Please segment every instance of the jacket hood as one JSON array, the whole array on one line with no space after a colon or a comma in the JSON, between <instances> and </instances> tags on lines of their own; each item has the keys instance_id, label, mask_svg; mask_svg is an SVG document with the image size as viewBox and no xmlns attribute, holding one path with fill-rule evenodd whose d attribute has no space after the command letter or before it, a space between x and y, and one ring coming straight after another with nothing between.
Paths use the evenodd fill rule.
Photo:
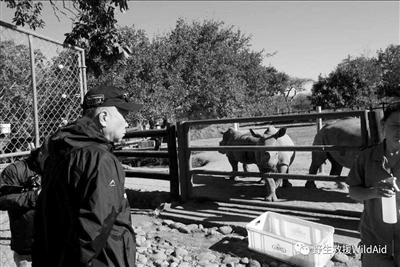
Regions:
<instances>
[{"instance_id":1,"label":"jacket hood","mask_svg":"<svg viewBox=\"0 0 400 267\"><path fill-rule=\"evenodd\" d=\"M50 138L49 143L49 149L50 155L63 155L74 149L80 148L95 144L98 145L104 145L107 149L111 149L112 145L102 134L99 127L90 119L86 117L82 117L74 122L60 129Z\"/></svg>"}]
</instances>

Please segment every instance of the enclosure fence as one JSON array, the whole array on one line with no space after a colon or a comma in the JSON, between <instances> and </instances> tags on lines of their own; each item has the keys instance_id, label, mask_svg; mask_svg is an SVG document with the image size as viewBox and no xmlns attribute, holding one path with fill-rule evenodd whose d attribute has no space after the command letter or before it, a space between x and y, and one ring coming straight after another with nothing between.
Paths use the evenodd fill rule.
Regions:
<instances>
[{"instance_id":1,"label":"enclosure fence","mask_svg":"<svg viewBox=\"0 0 400 267\"><path fill-rule=\"evenodd\" d=\"M64 46L61 42L55 41L7 23L0 21L0 140L0 158L3 162L13 156L27 155L33 146L39 146L43 139L56 130L62 124L75 119L79 116L81 99L86 91L86 80L84 50L80 48Z\"/></svg>"},{"instance_id":2,"label":"enclosure fence","mask_svg":"<svg viewBox=\"0 0 400 267\"><path fill-rule=\"evenodd\" d=\"M373 111L351 111L347 112L334 112L307 114L287 115L281 115L264 117L242 118L218 119L203 120L179 122L177 126L179 166L180 171L179 174L180 196L185 201L191 198L193 189L192 180L192 175L238 175L246 177L268 177L278 179L288 179L317 181L331 181L344 182L346 177L340 176L300 174L264 173L254 172L232 172L208 170L201 170L192 168L191 157L192 152L199 151L298 151L335 151L360 150L360 147L354 146L334 146L336 145L307 146L222 146L213 147L195 146L190 146L190 136L189 132L191 127L198 125L227 124L232 123L267 122L272 124L283 123L289 123L323 119L337 119L349 117L356 117L360 118L362 147L379 142L382 134L379 130L378 124L380 113Z\"/></svg>"}]
</instances>

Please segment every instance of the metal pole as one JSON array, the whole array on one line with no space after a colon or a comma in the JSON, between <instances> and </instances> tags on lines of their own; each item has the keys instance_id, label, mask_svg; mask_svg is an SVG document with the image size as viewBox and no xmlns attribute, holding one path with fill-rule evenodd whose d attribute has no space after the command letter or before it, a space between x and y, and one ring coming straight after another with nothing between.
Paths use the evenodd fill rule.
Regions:
<instances>
[{"instance_id":1,"label":"metal pole","mask_svg":"<svg viewBox=\"0 0 400 267\"><path fill-rule=\"evenodd\" d=\"M40 146L40 138L39 127L38 106L38 97L36 85L35 64L35 58L34 53L33 40L31 35L28 35L30 53L31 69L32 84L33 98L34 124L35 142L35 146L38 147Z\"/></svg>"},{"instance_id":2,"label":"metal pole","mask_svg":"<svg viewBox=\"0 0 400 267\"><path fill-rule=\"evenodd\" d=\"M322 118L317 118L316 122L317 126L317 135L320 130L321 130L322 126ZM322 113L322 108L321 106L318 106L316 107L317 113ZM322 164L317 171L321 173L324 172L324 168Z\"/></svg>"},{"instance_id":3,"label":"metal pole","mask_svg":"<svg viewBox=\"0 0 400 267\"><path fill-rule=\"evenodd\" d=\"M84 95L86 94L87 90L86 68L85 57L85 52L83 49L80 53L81 60L80 61L80 67L82 78L81 95L81 103L83 103Z\"/></svg>"},{"instance_id":4,"label":"metal pole","mask_svg":"<svg viewBox=\"0 0 400 267\"><path fill-rule=\"evenodd\" d=\"M322 127L322 118L318 118L316 122L317 124L317 132L319 132L319 131ZM322 109L321 106L318 106L316 107L317 113L322 113Z\"/></svg>"}]
</instances>

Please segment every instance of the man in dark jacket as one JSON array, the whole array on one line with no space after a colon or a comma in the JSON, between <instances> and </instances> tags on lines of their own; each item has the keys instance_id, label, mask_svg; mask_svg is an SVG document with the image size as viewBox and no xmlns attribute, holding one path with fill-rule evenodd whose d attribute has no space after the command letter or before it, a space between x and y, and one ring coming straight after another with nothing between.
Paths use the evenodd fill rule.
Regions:
<instances>
[{"instance_id":1,"label":"man in dark jacket","mask_svg":"<svg viewBox=\"0 0 400 267\"><path fill-rule=\"evenodd\" d=\"M14 252L14 261L18 267L31 266L31 251L33 240L33 231L34 211L36 203L40 190L41 175L43 168L44 162L47 155L44 145L42 148L32 150L28 158L8 165L2 172L0 176L0 210L7 210L8 212L11 234L11 248Z\"/></svg>"},{"instance_id":2,"label":"man in dark jacket","mask_svg":"<svg viewBox=\"0 0 400 267\"><path fill-rule=\"evenodd\" d=\"M44 181L38 203L37 212L35 216L35 236L33 250L33 267L72 267L85 266L130 267L135 265L136 244L130 216L130 208L124 192L125 177L120 162L110 151L114 142L119 142L125 134L125 130L128 125L123 117L127 112L140 110L141 105L131 103L123 92L118 88L110 86L100 86L89 91L84 98L83 109L83 117L59 130L49 139L49 157L44 175Z\"/></svg>"}]
</instances>

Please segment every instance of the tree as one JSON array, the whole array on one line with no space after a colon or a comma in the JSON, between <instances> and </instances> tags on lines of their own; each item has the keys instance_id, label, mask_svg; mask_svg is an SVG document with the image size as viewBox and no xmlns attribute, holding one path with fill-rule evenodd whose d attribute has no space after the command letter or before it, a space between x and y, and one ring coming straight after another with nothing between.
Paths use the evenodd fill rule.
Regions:
<instances>
[{"instance_id":1,"label":"tree","mask_svg":"<svg viewBox=\"0 0 400 267\"><path fill-rule=\"evenodd\" d=\"M313 86L311 100L313 105L319 105L326 109L334 108L367 108L375 105L379 103L377 92L377 88L380 78L380 69L375 58L358 57L353 58L349 57L345 59L327 77L319 77L317 82Z\"/></svg>"},{"instance_id":2,"label":"tree","mask_svg":"<svg viewBox=\"0 0 400 267\"><path fill-rule=\"evenodd\" d=\"M400 97L400 45L390 45L385 50L379 49L377 59L378 63L381 69L380 82L378 86L378 92L381 97Z\"/></svg>"},{"instance_id":3,"label":"tree","mask_svg":"<svg viewBox=\"0 0 400 267\"><path fill-rule=\"evenodd\" d=\"M242 115L244 111L251 113L249 102L253 102L263 94L267 96L272 95L274 89L271 82L276 71L275 69L262 66L262 52L255 52L250 50L250 38L242 34L240 30L236 30L231 26L225 26L223 22L208 20L202 22L196 21L189 23L180 18L171 33L161 39L167 52L162 68L164 75L164 87L179 88L176 101L178 113L177 117L193 119L230 117Z\"/></svg>"},{"instance_id":4,"label":"tree","mask_svg":"<svg viewBox=\"0 0 400 267\"><path fill-rule=\"evenodd\" d=\"M118 61L128 57L131 50L129 47L121 45L120 39L116 29L115 8L119 8L121 12L128 9L127 0L100 0L96 1L86 0L72 0L74 11L65 6L65 0L62 1L63 6L59 7L60 2L50 1L56 16L59 14L67 15L67 11L74 21L72 31L65 34L66 38L64 43L84 48L86 52L86 62L88 69L98 76L108 69ZM6 2L9 8L15 9L13 21L16 25L27 25L33 29L45 27L45 23L41 17L42 13L42 3L36 3L32 0L0 0Z\"/></svg>"}]
</instances>

